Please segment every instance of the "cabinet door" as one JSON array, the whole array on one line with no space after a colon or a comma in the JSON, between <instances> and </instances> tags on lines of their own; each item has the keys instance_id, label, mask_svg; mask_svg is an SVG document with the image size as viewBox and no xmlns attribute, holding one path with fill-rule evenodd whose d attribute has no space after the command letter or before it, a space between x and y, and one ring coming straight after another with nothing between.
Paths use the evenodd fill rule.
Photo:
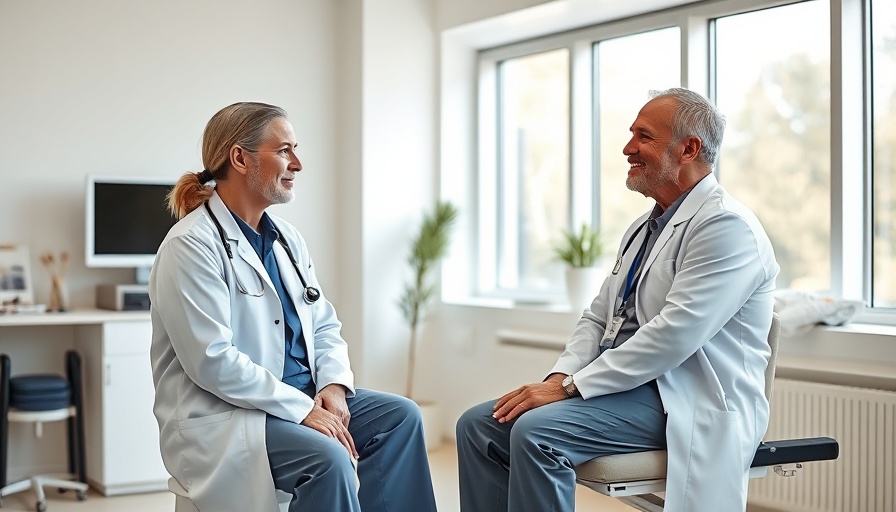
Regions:
<instances>
[{"instance_id":1,"label":"cabinet door","mask_svg":"<svg viewBox=\"0 0 896 512\"><path fill-rule=\"evenodd\" d=\"M104 357L104 473L106 486L166 481L168 477L160 455L158 426L152 411L154 392L148 355L142 354L108 356Z\"/></svg>"},{"instance_id":2,"label":"cabinet door","mask_svg":"<svg viewBox=\"0 0 896 512\"><path fill-rule=\"evenodd\" d=\"M160 456L158 426L152 411L154 397L149 350L151 343L151 322L108 322L104 325L103 342L102 394L103 440L103 477L107 495L136 491L145 487L152 487L153 483L164 485L168 477Z\"/></svg>"}]
</instances>

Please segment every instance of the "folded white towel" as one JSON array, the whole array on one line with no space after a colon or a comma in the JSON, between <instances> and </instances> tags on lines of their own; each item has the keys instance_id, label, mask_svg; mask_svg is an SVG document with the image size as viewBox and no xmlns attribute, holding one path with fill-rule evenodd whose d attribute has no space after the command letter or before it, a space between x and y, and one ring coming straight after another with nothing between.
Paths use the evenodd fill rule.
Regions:
<instances>
[{"instance_id":1,"label":"folded white towel","mask_svg":"<svg viewBox=\"0 0 896 512\"><path fill-rule=\"evenodd\" d=\"M779 315L781 321L782 335L787 336L807 332L814 324L842 325L850 321L863 312L865 306L863 301L842 299L829 294L805 292L793 290L782 290L775 293L775 310Z\"/></svg>"}]
</instances>

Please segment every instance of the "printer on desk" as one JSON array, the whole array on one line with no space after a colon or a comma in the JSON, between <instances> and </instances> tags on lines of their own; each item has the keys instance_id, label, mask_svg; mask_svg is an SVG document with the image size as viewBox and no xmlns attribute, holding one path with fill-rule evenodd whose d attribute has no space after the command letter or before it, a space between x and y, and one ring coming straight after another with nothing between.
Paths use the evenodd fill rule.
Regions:
<instances>
[{"instance_id":1,"label":"printer on desk","mask_svg":"<svg viewBox=\"0 0 896 512\"><path fill-rule=\"evenodd\" d=\"M150 308L150 303L147 285L143 284L116 284L114 285L98 285L96 295L96 304L98 308L120 311L148 311Z\"/></svg>"}]
</instances>

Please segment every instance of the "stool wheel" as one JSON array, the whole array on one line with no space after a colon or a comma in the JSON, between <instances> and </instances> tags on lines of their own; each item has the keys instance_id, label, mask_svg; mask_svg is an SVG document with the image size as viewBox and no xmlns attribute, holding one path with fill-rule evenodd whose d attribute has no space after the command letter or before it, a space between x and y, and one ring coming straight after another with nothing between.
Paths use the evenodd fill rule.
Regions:
<instances>
[{"instance_id":1,"label":"stool wheel","mask_svg":"<svg viewBox=\"0 0 896 512\"><path fill-rule=\"evenodd\" d=\"M47 509L47 504L45 500L40 500L42 501L37 501L36 506L36 508L37 512L45 512Z\"/></svg>"},{"instance_id":2,"label":"stool wheel","mask_svg":"<svg viewBox=\"0 0 896 512\"><path fill-rule=\"evenodd\" d=\"M85 491L77 491L77 497L78 501L85 501L87 498L87 492Z\"/></svg>"}]
</instances>

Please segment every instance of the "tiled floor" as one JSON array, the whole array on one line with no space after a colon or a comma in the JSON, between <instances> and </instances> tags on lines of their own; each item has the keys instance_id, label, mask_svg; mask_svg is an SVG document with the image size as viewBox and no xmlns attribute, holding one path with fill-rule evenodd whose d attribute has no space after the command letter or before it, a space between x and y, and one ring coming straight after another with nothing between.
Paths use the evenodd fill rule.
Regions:
<instances>
[{"instance_id":1,"label":"tiled floor","mask_svg":"<svg viewBox=\"0 0 896 512\"><path fill-rule=\"evenodd\" d=\"M78 502L72 493L58 495L53 489L48 492L48 512L163 512L174 511L174 496L167 492L152 493L106 498L92 491L85 502ZM450 442L446 442L439 448L429 453L439 512L459 512L459 502L457 486L457 462L455 448ZM592 511L611 512L633 512L631 508L625 506L616 500L607 498L580 486L577 490L576 501L576 510L584 512ZM3 498L2 512L34 511L36 498L32 492L28 491Z\"/></svg>"}]
</instances>

